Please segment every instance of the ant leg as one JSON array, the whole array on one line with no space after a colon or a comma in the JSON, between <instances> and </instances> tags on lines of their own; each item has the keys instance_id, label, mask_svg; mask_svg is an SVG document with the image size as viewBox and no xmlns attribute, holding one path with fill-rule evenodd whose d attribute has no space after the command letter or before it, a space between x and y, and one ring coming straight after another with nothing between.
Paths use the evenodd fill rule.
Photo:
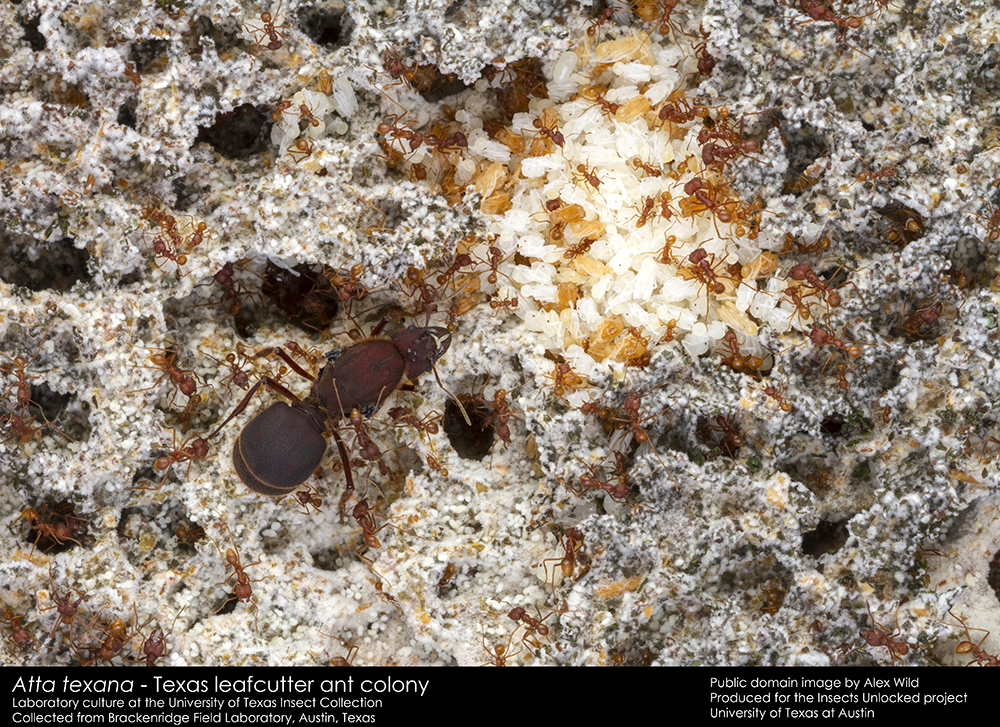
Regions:
<instances>
[{"instance_id":1,"label":"ant leg","mask_svg":"<svg viewBox=\"0 0 1000 727\"><path fill-rule=\"evenodd\" d=\"M234 410L208 437L208 440L212 438L234 418L243 412L246 408L250 401L261 385L265 385L294 401L299 401L298 397L283 386L272 379L268 377L262 377L259 381L255 383Z\"/></svg>"},{"instance_id":2,"label":"ant leg","mask_svg":"<svg viewBox=\"0 0 1000 727\"><path fill-rule=\"evenodd\" d=\"M341 524L346 523L346 508L348 500L355 490L348 452L344 443L337 429L335 427L332 431L341 459L345 476L346 482L345 488L340 500L339 505L340 520Z\"/></svg>"},{"instance_id":3,"label":"ant leg","mask_svg":"<svg viewBox=\"0 0 1000 727\"><path fill-rule=\"evenodd\" d=\"M313 376L302 368L286 353L282 347L268 347L254 354L253 359L276 354L299 375L311 381L316 380Z\"/></svg>"}]
</instances>

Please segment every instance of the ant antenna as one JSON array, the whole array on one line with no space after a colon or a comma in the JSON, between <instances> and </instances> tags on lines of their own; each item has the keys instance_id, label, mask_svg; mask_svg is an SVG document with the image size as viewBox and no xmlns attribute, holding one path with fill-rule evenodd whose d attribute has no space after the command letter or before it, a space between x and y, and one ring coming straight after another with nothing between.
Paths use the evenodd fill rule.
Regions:
<instances>
[{"instance_id":1,"label":"ant antenna","mask_svg":"<svg viewBox=\"0 0 1000 727\"><path fill-rule=\"evenodd\" d=\"M436 380L440 387L458 406L468 427L473 427L470 417L460 399L443 385L438 372L435 359L432 368ZM425 328L429 326L431 312L436 309L436 304L432 304L427 307L425 324Z\"/></svg>"},{"instance_id":2,"label":"ant antenna","mask_svg":"<svg viewBox=\"0 0 1000 727\"><path fill-rule=\"evenodd\" d=\"M444 386L438 374L436 363L433 367L435 377L441 389L445 391L449 396L458 406L466 423L469 428L473 426L470 418L464 406L458 397L455 395Z\"/></svg>"}]
</instances>

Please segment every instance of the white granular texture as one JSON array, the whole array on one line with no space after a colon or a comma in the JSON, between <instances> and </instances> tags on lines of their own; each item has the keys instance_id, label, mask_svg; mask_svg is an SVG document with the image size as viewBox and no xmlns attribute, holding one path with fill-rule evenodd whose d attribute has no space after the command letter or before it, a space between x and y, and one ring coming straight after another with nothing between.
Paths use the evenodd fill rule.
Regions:
<instances>
[{"instance_id":1,"label":"white granular texture","mask_svg":"<svg viewBox=\"0 0 1000 727\"><path fill-rule=\"evenodd\" d=\"M528 112L513 114L510 125L498 132L489 110L499 79L491 84L482 79L464 99L453 117L468 140L467 150L439 153L424 144L418 150L402 149L409 164L448 166L455 183L479 192L489 227L469 251L477 260L490 260L489 248L496 247L504 254L493 283L487 270L481 273L481 289L501 299L518 298L515 314L554 352L583 351L594 360L632 361L662 341L679 340L690 353L707 353L732 329L737 331L742 348L755 349L758 320L789 327L790 312L775 304L777 291L759 292L757 279L732 274L730 266L750 266L772 242L747 239L684 190L695 177L726 191L723 200L734 200L719 169L706 168L698 138L704 114L680 125L660 119L657 114L666 102L690 111L696 103L683 95L696 62L691 48L678 49L671 39L624 33L620 38L566 52L548 67L549 99L530 98ZM706 252L706 263L726 290L710 290L703 271L689 255L700 248Z\"/></svg>"}]
</instances>

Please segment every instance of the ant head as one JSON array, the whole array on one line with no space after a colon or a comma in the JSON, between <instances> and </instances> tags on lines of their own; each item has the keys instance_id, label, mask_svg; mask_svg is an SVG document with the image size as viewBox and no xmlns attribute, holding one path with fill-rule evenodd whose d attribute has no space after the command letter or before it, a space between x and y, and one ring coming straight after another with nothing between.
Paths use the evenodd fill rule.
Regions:
<instances>
[{"instance_id":1,"label":"ant head","mask_svg":"<svg viewBox=\"0 0 1000 727\"><path fill-rule=\"evenodd\" d=\"M431 370L436 362L449 348L452 336L451 332L442 327L427 327L421 328L411 327L392 336L392 340L406 361L406 373L408 378L414 379L421 374Z\"/></svg>"}]
</instances>

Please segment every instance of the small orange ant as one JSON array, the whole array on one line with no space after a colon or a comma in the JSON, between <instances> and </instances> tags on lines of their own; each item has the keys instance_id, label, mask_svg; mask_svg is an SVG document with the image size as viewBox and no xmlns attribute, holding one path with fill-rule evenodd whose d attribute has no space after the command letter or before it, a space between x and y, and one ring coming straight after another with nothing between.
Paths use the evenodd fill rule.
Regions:
<instances>
[{"instance_id":1,"label":"small orange ant","mask_svg":"<svg viewBox=\"0 0 1000 727\"><path fill-rule=\"evenodd\" d=\"M263 26L255 26L248 23L244 23L244 28L254 36L255 43L262 46L264 37L269 41L265 47L271 51L276 51L282 47L282 42L285 38L284 34L278 32L278 29L286 29L290 26L284 25L276 26L274 23L281 10L281 1L279 0L278 6L273 16L270 12L264 11L259 16Z\"/></svg>"},{"instance_id":2,"label":"small orange ant","mask_svg":"<svg viewBox=\"0 0 1000 727\"><path fill-rule=\"evenodd\" d=\"M816 345L820 347L827 345L833 346L840 349L852 358L859 358L862 354L862 349L855 343L849 343L837 337L825 329L814 325L810 325L809 339Z\"/></svg>"},{"instance_id":3,"label":"small orange ant","mask_svg":"<svg viewBox=\"0 0 1000 727\"><path fill-rule=\"evenodd\" d=\"M498 312L502 309L512 311L518 307L519 301L517 297L501 299L495 297L490 300L490 306L494 311Z\"/></svg>"},{"instance_id":4,"label":"small orange ant","mask_svg":"<svg viewBox=\"0 0 1000 727\"><path fill-rule=\"evenodd\" d=\"M561 397L565 395L567 388L572 389L581 387L584 383L582 378L574 372L570 364L564 362L557 363L550 377L553 379L553 391L556 395Z\"/></svg>"},{"instance_id":5,"label":"small orange ant","mask_svg":"<svg viewBox=\"0 0 1000 727\"><path fill-rule=\"evenodd\" d=\"M595 38L596 42L600 42L600 30L604 23L611 19L616 9L612 6L604 8L599 15L591 20L587 30L588 37Z\"/></svg>"},{"instance_id":6,"label":"small orange ant","mask_svg":"<svg viewBox=\"0 0 1000 727\"><path fill-rule=\"evenodd\" d=\"M658 259L662 264L671 264L674 260L672 250L677 241L677 236L664 234L665 243L660 252Z\"/></svg>"},{"instance_id":7,"label":"small orange ant","mask_svg":"<svg viewBox=\"0 0 1000 727\"><path fill-rule=\"evenodd\" d=\"M251 580L246 570L261 563L260 557L255 562L242 566L240 555L231 531L227 523L218 523L213 527L220 528L225 527L229 537L232 548L228 548L223 557L229 567L233 567L233 573L229 575L226 580L217 584L229 587L232 580L231 593L215 613L218 613L234 600L239 602L250 603L255 616L255 628L257 617L257 607L253 600L252 585L265 579L257 579ZM213 539L216 548L222 556L221 547Z\"/></svg>"},{"instance_id":8,"label":"small orange ant","mask_svg":"<svg viewBox=\"0 0 1000 727\"><path fill-rule=\"evenodd\" d=\"M310 156L314 150L314 142L310 139L300 138L295 141L295 144L288 149L287 153L293 160L297 164Z\"/></svg>"},{"instance_id":9,"label":"small orange ant","mask_svg":"<svg viewBox=\"0 0 1000 727\"><path fill-rule=\"evenodd\" d=\"M550 629L544 622L556 611L553 611L543 618L538 607L534 606L538 617L533 617L522 607L515 607L508 613L508 617L517 623L523 623L526 629L521 640L523 644L529 644L536 650L540 649L541 645L532 635L536 633L547 640Z\"/></svg>"},{"instance_id":10,"label":"small orange ant","mask_svg":"<svg viewBox=\"0 0 1000 727\"><path fill-rule=\"evenodd\" d=\"M290 497L291 502L295 505L297 510L301 506L299 511L306 515L309 515L309 507L313 508L317 513L322 512L321 507L324 503L313 488L307 485L305 489L294 492Z\"/></svg>"},{"instance_id":11,"label":"small orange ant","mask_svg":"<svg viewBox=\"0 0 1000 727\"><path fill-rule=\"evenodd\" d=\"M624 503L631 491L631 486L628 482L625 455L618 451L614 452L616 459L616 464L613 475L618 481L614 484L609 480L603 480L603 467L599 465L587 465L589 473L580 476L579 483L583 490L578 490L567 483L567 488L582 497L587 489L595 489L604 491L615 503Z\"/></svg>"},{"instance_id":12,"label":"small orange ant","mask_svg":"<svg viewBox=\"0 0 1000 727\"><path fill-rule=\"evenodd\" d=\"M575 168L593 188L597 194L603 197L600 192L601 180L593 169L588 169L585 164L580 164Z\"/></svg>"},{"instance_id":13,"label":"small orange ant","mask_svg":"<svg viewBox=\"0 0 1000 727\"><path fill-rule=\"evenodd\" d=\"M391 523L387 520L379 527L376 521L376 514L370 508L367 502L367 498L362 498L352 511L352 516L361 528L363 532L363 543L355 552L358 558L374 573L387 584L391 585L387 579L374 568L374 561L362 554L366 547L371 549L380 548L381 544L376 535L386 527L390 526L401 532L406 533L414 537L420 537Z\"/></svg>"},{"instance_id":14,"label":"small orange ant","mask_svg":"<svg viewBox=\"0 0 1000 727\"><path fill-rule=\"evenodd\" d=\"M490 665L498 667L506 666L507 659L516 656L522 652L519 646L517 651L511 651L511 644L517 629L510 634L506 645L499 643L494 646L492 651L487 643L485 633L482 634L483 648L486 652L491 660L481 666L486 666Z\"/></svg>"},{"instance_id":15,"label":"small orange ant","mask_svg":"<svg viewBox=\"0 0 1000 727\"><path fill-rule=\"evenodd\" d=\"M3 624L3 629L6 633L6 639L24 651L31 649L37 650L37 645L33 634L24 627L23 621L26 617L18 616L0 599L0 624Z\"/></svg>"},{"instance_id":16,"label":"small orange ant","mask_svg":"<svg viewBox=\"0 0 1000 727\"><path fill-rule=\"evenodd\" d=\"M652 212L655 205L655 197L649 196L645 196L643 202L643 208L640 213L636 224L636 228L642 228L648 220L650 215Z\"/></svg>"},{"instance_id":17,"label":"small orange ant","mask_svg":"<svg viewBox=\"0 0 1000 727\"><path fill-rule=\"evenodd\" d=\"M860 633L868 645L875 647L884 647L888 650L890 657L893 662L898 659L902 665L903 659L909 652L910 646L915 647L919 645L906 642L901 642L896 640L901 633L898 622L898 611L896 615L896 630L890 633L886 628L875 621L870 609L870 605L866 602L866 607L869 616L875 628L863 628Z\"/></svg>"},{"instance_id":18,"label":"small orange ant","mask_svg":"<svg viewBox=\"0 0 1000 727\"><path fill-rule=\"evenodd\" d=\"M648 175L654 177L662 177L662 171L645 162L639 157L634 157L629 163L630 166L637 171L642 170Z\"/></svg>"},{"instance_id":19,"label":"small orange ant","mask_svg":"<svg viewBox=\"0 0 1000 727\"><path fill-rule=\"evenodd\" d=\"M590 249L596 240L588 237L583 239L580 243L572 246L564 252L563 259L571 260L587 253Z\"/></svg>"},{"instance_id":20,"label":"small orange ant","mask_svg":"<svg viewBox=\"0 0 1000 727\"><path fill-rule=\"evenodd\" d=\"M58 617L55 621L52 629L46 641L51 641L60 625L71 626L82 603L88 598L87 594L74 587L65 591L61 596L54 586L51 564L49 570L51 592L48 596L54 605L39 609L39 614L54 609L58 612ZM75 591L79 597L74 601L70 599L71 591ZM90 611L89 605L86 610Z\"/></svg>"},{"instance_id":21,"label":"small orange ant","mask_svg":"<svg viewBox=\"0 0 1000 727\"><path fill-rule=\"evenodd\" d=\"M449 477L449 472L445 466L441 464L437 458L432 455L427 455L426 460L429 467L443 477Z\"/></svg>"},{"instance_id":22,"label":"small orange ant","mask_svg":"<svg viewBox=\"0 0 1000 727\"><path fill-rule=\"evenodd\" d=\"M970 631L970 629L962 618L949 611L949 615L958 620L965 632L966 640L959 643L955 650L959 654L971 654L973 661L968 664L974 663L987 666L1000 666L1000 658L994 655L988 653L981 648L983 644L989 636L991 632L985 629L970 627L974 630L986 632L978 643L973 643ZM945 625L956 628L959 626L942 622Z\"/></svg>"},{"instance_id":23,"label":"small orange ant","mask_svg":"<svg viewBox=\"0 0 1000 727\"><path fill-rule=\"evenodd\" d=\"M565 138L561 132L551 127L545 125L542 118L535 118L532 123L533 127L538 130L538 132L548 138L553 143L562 148L565 143Z\"/></svg>"},{"instance_id":24,"label":"small orange ant","mask_svg":"<svg viewBox=\"0 0 1000 727\"><path fill-rule=\"evenodd\" d=\"M787 386L787 379L776 389L769 384L763 387L763 392L777 403L779 408L784 412L790 412L793 407L783 396Z\"/></svg>"},{"instance_id":25,"label":"small orange ant","mask_svg":"<svg viewBox=\"0 0 1000 727\"><path fill-rule=\"evenodd\" d=\"M554 568L551 579L547 576L547 562L558 562L565 579L571 577L576 566L578 557L583 551L584 536L581 531L575 528L569 528L560 540L565 554L560 558L552 558L543 560L542 564L546 574L546 579L551 581L554 597L555 595L555 586L556 572Z\"/></svg>"},{"instance_id":26,"label":"small orange ant","mask_svg":"<svg viewBox=\"0 0 1000 727\"><path fill-rule=\"evenodd\" d=\"M855 183L873 182L873 195L877 193L879 182L884 183L887 189L892 189L888 181L896 179L899 166L906 157L891 165L887 165L873 172L867 162L856 153L852 152L865 166L865 171L857 174Z\"/></svg>"},{"instance_id":27,"label":"small orange ant","mask_svg":"<svg viewBox=\"0 0 1000 727\"><path fill-rule=\"evenodd\" d=\"M162 486L174 464L188 462L188 475L193 461L202 461L208 456L209 448L208 442L205 438L192 434L178 445L176 429L172 429L172 445L165 455L156 459L154 463L154 469L163 473L161 480L156 489Z\"/></svg>"}]
</instances>

